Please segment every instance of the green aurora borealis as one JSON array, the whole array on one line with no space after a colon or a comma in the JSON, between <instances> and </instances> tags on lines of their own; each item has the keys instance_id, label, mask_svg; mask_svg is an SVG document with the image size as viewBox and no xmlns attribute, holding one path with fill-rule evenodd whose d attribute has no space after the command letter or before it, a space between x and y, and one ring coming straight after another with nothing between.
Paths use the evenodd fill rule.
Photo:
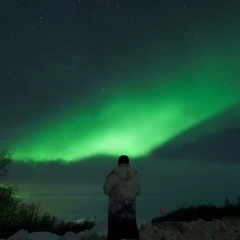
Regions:
<instances>
[{"instance_id":1,"label":"green aurora borealis","mask_svg":"<svg viewBox=\"0 0 240 240\"><path fill-rule=\"evenodd\" d=\"M234 1L226 7L226 1L216 3L211 1L191 2L176 1L140 2L135 13L129 4L104 1L89 3L68 4L69 8L65 13L65 3L50 2L45 6L24 3L18 4L10 3L6 5L7 9L13 11L13 18L6 20L6 24L2 26L8 38L3 49L6 65L3 69L2 103L4 115L2 126L1 144L14 152L13 159L17 161L26 161L31 160L39 162L60 160L66 162L77 161L100 155L115 157L123 153L128 154L135 158L145 156L177 136L227 110L240 101L239 60L240 52L239 47L238 14L237 10L238 2ZM206 133L199 131L199 138ZM64 13L69 20L62 18ZM32 9L36 10L37 14L32 13ZM16 23L15 18L22 20Z\"/></svg>"},{"instance_id":2,"label":"green aurora borealis","mask_svg":"<svg viewBox=\"0 0 240 240\"><path fill-rule=\"evenodd\" d=\"M160 80L163 74L159 73L156 69L148 79L143 79L141 75L136 75L140 83L139 88L130 89L130 93L118 94L118 90L117 86L113 95L108 95L107 99L103 102L100 98L96 100L97 104L89 110L83 109L77 103L71 111L67 111L53 120L46 120L40 127L36 126L31 127L27 133L13 147L15 160L26 160L43 161L56 160L69 161L80 160L99 155L113 156L116 157L122 153L128 154L133 157L139 157L144 156L168 141L187 130L192 128L201 123L228 109L240 101L240 96L239 92L240 84L237 77L238 69L237 65L230 65L225 59L209 57L198 64L187 64L178 69L172 74L166 77L163 83ZM144 84L143 89L140 84Z\"/></svg>"}]
</instances>

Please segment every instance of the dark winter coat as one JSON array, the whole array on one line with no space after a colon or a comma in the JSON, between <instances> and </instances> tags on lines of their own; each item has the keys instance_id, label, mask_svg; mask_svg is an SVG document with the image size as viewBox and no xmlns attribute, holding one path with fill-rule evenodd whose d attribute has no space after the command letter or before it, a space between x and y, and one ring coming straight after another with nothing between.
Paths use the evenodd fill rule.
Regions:
<instances>
[{"instance_id":1,"label":"dark winter coat","mask_svg":"<svg viewBox=\"0 0 240 240\"><path fill-rule=\"evenodd\" d=\"M103 188L105 194L109 196L108 217L108 240L112 239L131 238L139 239L139 234L136 221L136 197L140 192L140 182L136 170L132 169L130 165L126 164L119 164L116 168L109 173Z\"/></svg>"}]
</instances>

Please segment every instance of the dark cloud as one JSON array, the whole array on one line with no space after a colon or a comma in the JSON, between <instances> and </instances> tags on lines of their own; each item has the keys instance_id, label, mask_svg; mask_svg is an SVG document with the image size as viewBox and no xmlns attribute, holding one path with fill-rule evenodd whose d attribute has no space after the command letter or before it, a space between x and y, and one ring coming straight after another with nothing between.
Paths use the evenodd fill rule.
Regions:
<instances>
[{"instance_id":1,"label":"dark cloud","mask_svg":"<svg viewBox=\"0 0 240 240\"><path fill-rule=\"evenodd\" d=\"M217 162L200 161L195 159L181 159L181 161L160 157L148 156L140 159L132 159L131 166L138 170L142 186L142 190L140 195L137 200L138 215L140 218L149 219L159 214L159 209L163 207L168 211L173 210L183 205L215 203L214 204L222 205L226 196L231 196L231 200L235 201L238 195L237 184L240 180L239 167ZM99 220L107 217L107 197L103 193L102 187L106 176L109 171L116 166L117 159L101 157L84 161L66 164L57 162L32 164L32 163L14 162L10 170L8 181L16 183L25 202L40 202L43 209L61 217L68 219L76 217L92 216L96 215Z\"/></svg>"},{"instance_id":2,"label":"dark cloud","mask_svg":"<svg viewBox=\"0 0 240 240\"><path fill-rule=\"evenodd\" d=\"M166 145L153 153L153 156L161 158L176 159L198 159L206 161L211 161L231 163L240 163L240 154L239 150L240 136L240 129L232 129L228 130L222 131L209 136L200 138L194 139L188 142L182 143L178 145Z\"/></svg>"},{"instance_id":3,"label":"dark cloud","mask_svg":"<svg viewBox=\"0 0 240 240\"><path fill-rule=\"evenodd\" d=\"M57 182L59 184L72 184L74 183L83 185L86 184L95 184L104 179L107 172L117 164L117 160L107 157L95 157L87 160L65 163L67 162L55 161L48 161L39 163L31 161L27 162L12 162L11 172L10 170L9 177L14 181L16 177L20 183L34 180L35 184L37 182L40 184L49 184Z\"/></svg>"},{"instance_id":4,"label":"dark cloud","mask_svg":"<svg viewBox=\"0 0 240 240\"><path fill-rule=\"evenodd\" d=\"M187 159L197 159L205 161L210 161L240 164L240 154L239 150L240 138L240 104L238 104L233 107L222 113L214 117L183 133L170 141L160 148L152 152L152 157L157 158L164 159L164 158L176 160Z\"/></svg>"}]
</instances>

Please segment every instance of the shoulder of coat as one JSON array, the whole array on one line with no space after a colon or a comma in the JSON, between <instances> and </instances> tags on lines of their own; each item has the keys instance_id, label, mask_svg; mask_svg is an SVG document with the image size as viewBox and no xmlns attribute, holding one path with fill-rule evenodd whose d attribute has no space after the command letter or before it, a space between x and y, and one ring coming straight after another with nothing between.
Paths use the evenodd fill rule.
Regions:
<instances>
[{"instance_id":1,"label":"shoulder of coat","mask_svg":"<svg viewBox=\"0 0 240 240\"><path fill-rule=\"evenodd\" d=\"M111 171L107 176L108 177L111 175L115 174L115 171Z\"/></svg>"}]
</instances>

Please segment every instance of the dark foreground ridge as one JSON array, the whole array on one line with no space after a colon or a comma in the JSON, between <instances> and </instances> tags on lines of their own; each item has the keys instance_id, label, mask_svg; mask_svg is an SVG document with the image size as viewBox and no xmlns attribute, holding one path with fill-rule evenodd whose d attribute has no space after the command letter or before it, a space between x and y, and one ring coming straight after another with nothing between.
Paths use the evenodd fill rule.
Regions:
<instances>
[{"instance_id":1,"label":"dark foreground ridge","mask_svg":"<svg viewBox=\"0 0 240 240\"><path fill-rule=\"evenodd\" d=\"M202 219L208 221L210 221L214 219L220 219L226 216L236 218L240 218L240 196L237 203L235 204L230 203L228 199L225 200L225 202L224 206L202 205L193 206L180 208L161 217L156 217L152 219L152 223L157 223L169 221L179 222L177 221L186 222Z\"/></svg>"}]
</instances>

